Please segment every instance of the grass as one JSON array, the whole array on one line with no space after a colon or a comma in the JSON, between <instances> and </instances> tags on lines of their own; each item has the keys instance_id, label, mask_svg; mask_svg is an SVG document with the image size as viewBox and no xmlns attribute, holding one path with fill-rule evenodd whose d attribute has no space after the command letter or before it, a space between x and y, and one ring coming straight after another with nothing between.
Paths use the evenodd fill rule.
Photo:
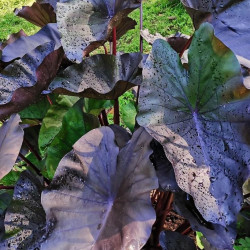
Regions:
<instances>
[{"instance_id":1,"label":"grass","mask_svg":"<svg viewBox=\"0 0 250 250\"><path fill-rule=\"evenodd\" d=\"M179 32L190 35L193 31L192 22L179 0L146 0L143 5L144 17L144 29L149 29L150 33L154 34L157 32L164 36L168 36L174 34L179 31ZM28 22L21 18L15 16L13 12L14 8L20 8L25 5L31 5L35 0L0 0L0 41L6 40L10 34L15 33L22 29L29 35L36 33L39 29L38 27ZM130 15L130 17L136 20L138 24L136 25L135 29L128 32L118 41L117 47L118 51L129 52L134 52L139 51L139 37L140 33L139 26L139 19L140 11L135 9ZM151 47L144 41L144 51L149 52ZM102 48L99 52L103 53Z\"/></svg>"}]
</instances>

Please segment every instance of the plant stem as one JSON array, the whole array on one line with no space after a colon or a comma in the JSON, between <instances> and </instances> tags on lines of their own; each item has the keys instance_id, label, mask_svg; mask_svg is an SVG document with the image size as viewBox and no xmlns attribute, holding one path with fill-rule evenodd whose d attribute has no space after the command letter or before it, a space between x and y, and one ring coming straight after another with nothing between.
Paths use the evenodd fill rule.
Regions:
<instances>
[{"instance_id":1,"label":"plant stem","mask_svg":"<svg viewBox=\"0 0 250 250\"><path fill-rule=\"evenodd\" d=\"M103 45L103 46L106 56L108 53L107 49L105 45Z\"/></svg>"},{"instance_id":2,"label":"plant stem","mask_svg":"<svg viewBox=\"0 0 250 250\"><path fill-rule=\"evenodd\" d=\"M53 106L53 103L50 97L48 96L50 95L46 95L47 97L47 99L51 106L52 104Z\"/></svg>"},{"instance_id":3,"label":"plant stem","mask_svg":"<svg viewBox=\"0 0 250 250\"><path fill-rule=\"evenodd\" d=\"M191 44L193 36L192 35L186 43L184 47L179 55L180 59L182 57L185 51L185 50L189 48Z\"/></svg>"},{"instance_id":4,"label":"plant stem","mask_svg":"<svg viewBox=\"0 0 250 250\"><path fill-rule=\"evenodd\" d=\"M26 164L30 166L39 176L43 176L42 175L39 169L31 162L23 155L20 153L19 152L19 156L25 163L26 161ZM50 180L49 180L45 177L43 175L44 180L48 186L50 184Z\"/></svg>"},{"instance_id":5,"label":"plant stem","mask_svg":"<svg viewBox=\"0 0 250 250\"><path fill-rule=\"evenodd\" d=\"M40 161L42 160L41 156L40 156L29 142L29 141L24 138L24 142L32 153L34 154L36 158Z\"/></svg>"},{"instance_id":6,"label":"plant stem","mask_svg":"<svg viewBox=\"0 0 250 250\"><path fill-rule=\"evenodd\" d=\"M114 124L120 125L118 124L120 124L119 107L119 101L117 97L114 101ZM113 36L112 53L114 55L116 55L117 51L116 52L117 45L116 28L115 26L113 29Z\"/></svg>"},{"instance_id":7,"label":"plant stem","mask_svg":"<svg viewBox=\"0 0 250 250\"><path fill-rule=\"evenodd\" d=\"M102 115L100 113L98 116L99 121L101 126L104 126L104 121L103 123Z\"/></svg>"},{"instance_id":8,"label":"plant stem","mask_svg":"<svg viewBox=\"0 0 250 250\"><path fill-rule=\"evenodd\" d=\"M105 126L108 126L109 124L107 117L107 115L105 110L106 109L102 110L101 115L102 113L102 119Z\"/></svg>"},{"instance_id":9,"label":"plant stem","mask_svg":"<svg viewBox=\"0 0 250 250\"><path fill-rule=\"evenodd\" d=\"M190 224L187 220L174 231L177 232L178 232L182 234L182 235L186 235L191 231L192 231Z\"/></svg>"},{"instance_id":10,"label":"plant stem","mask_svg":"<svg viewBox=\"0 0 250 250\"><path fill-rule=\"evenodd\" d=\"M8 190L13 190L14 188L14 186L8 186L0 185L0 190L5 190L3 189Z\"/></svg>"}]
</instances>

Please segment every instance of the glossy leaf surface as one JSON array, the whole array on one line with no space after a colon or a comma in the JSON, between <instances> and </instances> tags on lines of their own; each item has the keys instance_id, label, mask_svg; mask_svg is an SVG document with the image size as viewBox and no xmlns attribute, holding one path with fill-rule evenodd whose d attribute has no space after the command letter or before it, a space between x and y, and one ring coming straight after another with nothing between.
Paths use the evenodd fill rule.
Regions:
<instances>
[{"instance_id":1,"label":"glossy leaf surface","mask_svg":"<svg viewBox=\"0 0 250 250\"><path fill-rule=\"evenodd\" d=\"M9 173L13 167L15 163L21 148L23 140L24 133L22 129L19 124L19 122L21 122L19 115L15 114L13 114L8 121L5 122L0 128L0 179L2 179L5 175Z\"/></svg>"},{"instance_id":2,"label":"glossy leaf surface","mask_svg":"<svg viewBox=\"0 0 250 250\"><path fill-rule=\"evenodd\" d=\"M155 218L155 213L150 201L150 191L157 187L157 181L154 170L149 160L149 156L151 152L149 145L151 138L142 128L138 129L133 136L130 142L123 148L120 151L115 142L115 136L111 129L107 127L101 127L101 128L93 130L84 136L73 146L74 150L67 154L60 163L49 190L43 192L42 197L42 204L45 209L48 222L52 220L57 222L54 229L46 242L42 245L42 249L49 249L52 247L59 249L105 249L109 250L118 249L140 249L147 240L150 234L151 228Z\"/></svg>"},{"instance_id":3,"label":"glossy leaf surface","mask_svg":"<svg viewBox=\"0 0 250 250\"><path fill-rule=\"evenodd\" d=\"M98 0L93 0L89 1L85 0L71 0L66 2L61 2L57 4L57 16L58 28L62 35L62 45L69 60L79 63L83 60L83 55L88 55L93 50L106 42L109 38L111 36L113 27L127 28L127 26L121 25L124 21L128 21L127 16L133 9L137 8L141 5L133 0L115 0L117 1L110 0L106 1ZM127 32L125 31L121 33Z\"/></svg>"},{"instance_id":4,"label":"glossy leaf surface","mask_svg":"<svg viewBox=\"0 0 250 250\"><path fill-rule=\"evenodd\" d=\"M200 26L199 30L195 33L189 52L189 72L184 69L177 54L170 47L168 43L162 40L158 40L154 43L152 51L147 60L143 73L144 80L140 92L138 123L146 128L149 133L163 145L166 156L172 164L175 172L177 182L181 189L193 196L197 208L206 220L225 226L235 222L236 216L240 209L242 200L242 185L249 174L250 162L250 142L249 137L250 111L249 101L250 91L246 89L242 83L242 79L240 66L234 54L215 37L212 26L207 23Z\"/></svg>"},{"instance_id":5,"label":"glossy leaf surface","mask_svg":"<svg viewBox=\"0 0 250 250\"><path fill-rule=\"evenodd\" d=\"M110 55L96 55L86 59L80 64L75 64L67 68L54 79L50 86L50 90L56 93L66 94L98 99L116 99L126 91L132 87L141 83L137 81L140 74L140 70L139 65L143 58L141 53L131 53L116 56Z\"/></svg>"},{"instance_id":6,"label":"glossy leaf surface","mask_svg":"<svg viewBox=\"0 0 250 250\"><path fill-rule=\"evenodd\" d=\"M195 26L197 29L202 22L207 21L211 23L214 27L215 31L215 35L225 43L235 53L250 60L250 48L249 44L250 36L250 29L249 25L250 19L249 13L250 5L250 0L218 0L214 1L198 0L182 0L182 2L187 8L187 10L193 20Z\"/></svg>"}]
</instances>

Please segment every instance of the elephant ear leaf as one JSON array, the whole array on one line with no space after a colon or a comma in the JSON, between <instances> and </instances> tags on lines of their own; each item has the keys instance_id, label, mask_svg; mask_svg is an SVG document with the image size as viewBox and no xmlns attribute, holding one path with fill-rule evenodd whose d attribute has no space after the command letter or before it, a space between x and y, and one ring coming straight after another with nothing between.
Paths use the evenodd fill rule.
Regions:
<instances>
[{"instance_id":1,"label":"elephant ear leaf","mask_svg":"<svg viewBox=\"0 0 250 250\"><path fill-rule=\"evenodd\" d=\"M42 245L42 249L49 249L53 248L60 249L132 249L139 250L146 242L150 234L151 228L155 218L155 213L150 201L150 191L158 186L157 179L153 168L149 160L149 156L151 152L149 145L151 138L143 128L138 129L134 134L131 140L121 149L116 145L114 132L108 127L103 127L91 131L74 144L73 150L62 159L57 169L53 180L49 189L42 193L42 203L46 212L47 222L56 221L55 226L52 230L48 229L52 233Z\"/></svg>"},{"instance_id":2,"label":"elephant ear leaf","mask_svg":"<svg viewBox=\"0 0 250 250\"><path fill-rule=\"evenodd\" d=\"M23 141L24 132L20 125L19 126L19 122L21 122L20 118L18 114L13 114L8 121L5 122L0 129L0 179L2 179L5 175L9 173L13 167L15 163L21 148Z\"/></svg>"},{"instance_id":3,"label":"elephant ear leaf","mask_svg":"<svg viewBox=\"0 0 250 250\"><path fill-rule=\"evenodd\" d=\"M71 1L57 3L57 16L58 28L62 35L62 45L69 60L79 63L82 61L83 55L86 55L110 39L114 27L121 28L122 30L118 30L118 34L124 34L127 30L131 28L131 25L123 25L124 21L134 22L126 16L134 9L141 5L138 3L134 3L135 1L130 0L122 1L120 0L116 1L110 0L106 1L98 0L69 0ZM132 22L132 28L134 25Z\"/></svg>"},{"instance_id":4,"label":"elephant ear leaf","mask_svg":"<svg viewBox=\"0 0 250 250\"><path fill-rule=\"evenodd\" d=\"M81 97L85 97L99 99L113 99L117 98L133 86L140 84L140 80L141 70L139 66L143 58L142 53L129 53L115 56L113 55L95 55L86 59L81 63L72 65L67 68L54 79L49 88L55 93L71 95L76 95Z\"/></svg>"},{"instance_id":5,"label":"elephant ear leaf","mask_svg":"<svg viewBox=\"0 0 250 250\"><path fill-rule=\"evenodd\" d=\"M250 48L249 44L250 34L250 29L249 25L250 19L249 12L250 4L250 0L223 0L211 1L189 0L181 0L187 10L193 21L195 28L198 28L202 22L207 21L211 23L214 27L215 31L215 35L224 43L235 53L250 60Z\"/></svg>"},{"instance_id":6,"label":"elephant ear leaf","mask_svg":"<svg viewBox=\"0 0 250 250\"><path fill-rule=\"evenodd\" d=\"M141 88L139 103L138 123L142 126L158 141L163 145L166 156L172 164L175 172L177 182L181 189L193 196L196 207L206 220L226 227L236 221L236 216L241 207L242 198L242 185L249 174L250 162L250 142L249 135L250 113L249 99L250 93L243 85L240 66L234 54L219 40L214 35L213 27L206 22L200 26L199 30L195 32L189 52L189 71L185 70L177 54L166 41L156 40L143 70L144 79Z\"/></svg>"}]
</instances>

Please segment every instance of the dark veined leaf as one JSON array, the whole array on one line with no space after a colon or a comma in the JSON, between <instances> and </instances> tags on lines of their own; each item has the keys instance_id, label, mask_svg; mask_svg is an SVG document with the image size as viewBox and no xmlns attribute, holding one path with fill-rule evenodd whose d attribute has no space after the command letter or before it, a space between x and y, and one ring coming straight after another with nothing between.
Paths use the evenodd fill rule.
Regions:
<instances>
[{"instance_id":1,"label":"dark veined leaf","mask_svg":"<svg viewBox=\"0 0 250 250\"><path fill-rule=\"evenodd\" d=\"M101 128L93 130L84 136L73 146L74 150L67 154L60 163L49 190L42 192L42 203L46 213L47 222L51 221L56 221L55 227L48 238L42 245L41 249L105 249L109 250L118 249L140 249L146 242L150 234L151 228L155 218L155 213L150 201L150 191L158 186L158 182L153 168L149 160L149 156L151 152L149 145L152 138L147 134L143 128L138 129L134 134L130 142L123 148L120 151L115 142L115 136L111 129L107 127L101 127Z\"/></svg>"},{"instance_id":2,"label":"dark veined leaf","mask_svg":"<svg viewBox=\"0 0 250 250\"><path fill-rule=\"evenodd\" d=\"M224 43L237 54L250 60L250 48L249 44L250 36L250 28L249 24L250 20L249 12L250 6L250 0L223 0L209 1L201 0L182 0L182 2L187 8L187 10L193 20L195 26L197 29L202 22L207 21L211 23L214 27L215 31L215 35Z\"/></svg>"},{"instance_id":3,"label":"dark veined leaf","mask_svg":"<svg viewBox=\"0 0 250 250\"><path fill-rule=\"evenodd\" d=\"M52 40L54 43L54 50L56 50L61 47L60 39L60 35L57 29L57 28L56 24L49 24L45 26L40 30L40 31L35 34L31 36L22 36L14 42L5 47L2 52L2 56L1 61L5 62L9 62L15 59L24 57L26 53L32 53L32 51L36 49L39 46L41 46L46 43L50 43Z\"/></svg>"},{"instance_id":4,"label":"dark veined leaf","mask_svg":"<svg viewBox=\"0 0 250 250\"><path fill-rule=\"evenodd\" d=\"M207 221L227 226L236 221L236 216L240 209L242 201L242 186L245 179L249 176L250 158L250 140L249 135L250 113L249 99L250 91L246 89L242 83L241 68L234 54L214 36L213 28L210 24L206 23L201 25L199 30L195 32L189 52L189 72L184 69L177 53L173 51L167 42L162 40L157 40L154 44L143 70L144 81L141 87L139 105L140 112L137 119L139 124L145 127L152 136L163 145L166 156L172 164L175 172L177 182L180 188L193 196L196 207Z\"/></svg>"},{"instance_id":5,"label":"dark veined leaf","mask_svg":"<svg viewBox=\"0 0 250 250\"><path fill-rule=\"evenodd\" d=\"M59 163L65 154L72 150L73 145L79 138L92 129L99 127L99 123L98 118L90 114L83 113L83 100L81 99L71 108L68 111L63 118L62 123L60 130L54 137L51 143L48 147L46 153L47 154L45 163L48 177L52 178Z\"/></svg>"},{"instance_id":6,"label":"dark veined leaf","mask_svg":"<svg viewBox=\"0 0 250 250\"><path fill-rule=\"evenodd\" d=\"M20 127L19 122L21 121L19 115L15 114L13 114L8 121L4 122L0 129L0 179L2 179L5 175L9 173L13 167L15 163L21 148L23 140L24 133L22 128Z\"/></svg>"},{"instance_id":7,"label":"dark veined leaf","mask_svg":"<svg viewBox=\"0 0 250 250\"><path fill-rule=\"evenodd\" d=\"M15 112L19 112L26 107L40 100L41 94L43 90L47 88L49 84L55 76L61 63L64 54L62 48L55 50L55 45L53 41L39 46L31 52L25 55L22 59L14 61L13 63L9 65L1 72L0 77L0 102L1 106L0 111L0 120Z\"/></svg>"},{"instance_id":8,"label":"dark veined leaf","mask_svg":"<svg viewBox=\"0 0 250 250\"><path fill-rule=\"evenodd\" d=\"M160 244L162 248L162 250L196 250L196 247L193 240L187 236L185 235L183 235L177 232L167 231L162 231L160 235Z\"/></svg>"},{"instance_id":9,"label":"dark veined leaf","mask_svg":"<svg viewBox=\"0 0 250 250\"><path fill-rule=\"evenodd\" d=\"M220 249L225 249L232 250L234 242L236 235L236 223L232 224L226 228L218 224L207 222L202 216L194 205L193 198L183 192L175 193L174 200L174 208L177 212L188 220L193 230L201 232L206 238L210 244L211 244L209 248L204 249L210 249L213 247Z\"/></svg>"},{"instance_id":10,"label":"dark veined leaf","mask_svg":"<svg viewBox=\"0 0 250 250\"><path fill-rule=\"evenodd\" d=\"M132 11L141 5L134 0L115 0L117 1L109 0L105 1L99 0L70 0L66 2L61 2L57 4L57 16L58 28L62 35L62 45L69 60L79 63L83 60L83 55L87 55L93 50L102 45L110 38L114 27L126 29L131 27L131 25L127 26L123 24L125 20L131 23L131 19L126 16ZM128 30L118 30L118 33L124 33Z\"/></svg>"},{"instance_id":11,"label":"dark veined leaf","mask_svg":"<svg viewBox=\"0 0 250 250\"><path fill-rule=\"evenodd\" d=\"M132 87L140 84L138 81L138 75L141 73L139 65L143 58L141 53L131 53L116 56L112 55L95 55L86 59L80 64L75 64L68 67L54 79L49 88L55 93L65 94L98 99L115 99Z\"/></svg>"},{"instance_id":12,"label":"dark veined leaf","mask_svg":"<svg viewBox=\"0 0 250 250\"><path fill-rule=\"evenodd\" d=\"M42 124L39 135L39 142L38 140L40 151L44 151L47 147L53 140L57 134L58 134L62 127L63 118L67 112L79 99L78 97L59 96L54 103L50 107L47 113L42 122Z\"/></svg>"},{"instance_id":13,"label":"dark veined leaf","mask_svg":"<svg viewBox=\"0 0 250 250\"><path fill-rule=\"evenodd\" d=\"M15 12L16 15L23 18L32 23L40 27L42 27L50 23L56 23L56 15L53 8L50 4L40 4L35 2L32 6L26 6L21 8L23 9L16 9Z\"/></svg>"},{"instance_id":14,"label":"dark veined leaf","mask_svg":"<svg viewBox=\"0 0 250 250\"><path fill-rule=\"evenodd\" d=\"M56 12L56 5L58 1L59 3L59 0L36 0L37 3L42 4L46 4L47 3L51 5L54 9Z\"/></svg>"},{"instance_id":15,"label":"dark veined leaf","mask_svg":"<svg viewBox=\"0 0 250 250\"><path fill-rule=\"evenodd\" d=\"M115 141L117 145L120 149L124 147L128 142L131 139L132 135L124 128L115 124L112 124L108 126L112 129L112 130L115 135Z\"/></svg>"},{"instance_id":16,"label":"dark veined leaf","mask_svg":"<svg viewBox=\"0 0 250 250\"><path fill-rule=\"evenodd\" d=\"M40 241L42 240L41 236L45 233L45 221L46 223L45 213L41 204L41 193L43 188L42 181L37 177L27 170L21 173L20 178L15 186L13 198L11 203L7 210L4 223L5 225L5 239L0 245L0 249L26 249L28 250L39 249Z\"/></svg>"}]
</instances>

